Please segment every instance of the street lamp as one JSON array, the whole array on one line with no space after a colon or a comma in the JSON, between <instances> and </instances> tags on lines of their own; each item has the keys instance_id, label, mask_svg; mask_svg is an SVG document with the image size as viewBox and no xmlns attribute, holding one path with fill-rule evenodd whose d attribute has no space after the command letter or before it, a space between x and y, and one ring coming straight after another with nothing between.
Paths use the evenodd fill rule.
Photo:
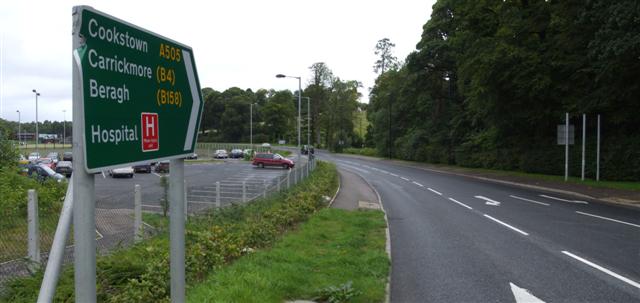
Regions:
<instances>
[{"instance_id":1,"label":"street lamp","mask_svg":"<svg viewBox=\"0 0 640 303\"><path fill-rule=\"evenodd\" d=\"M311 122L310 113L310 97L300 97L307 99L307 148L310 148L310 126Z\"/></svg>"},{"instance_id":2,"label":"street lamp","mask_svg":"<svg viewBox=\"0 0 640 303\"><path fill-rule=\"evenodd\" d=\"M301 92L302 94L301 85L301 77L289 76L287 76L283 74L278 74L277 73L276 78L294 78L298 79L299 84L298 103L298 122L297 131L298 137L297 148L300 149L301 135L300 137L301 119Z\"/></svg>"},{"instance_id":3,"label":"street lamp","mask_svg":"<svg viewBox=\"0 0 640 303\"><path fill-rule=\"evenodd\" d=\"M35 94L36 100L36 138L35 147L36 151L39 151L38 148L39 135L38 126L38 97L41 94L34 89L31 91Z\"/></svg>"},{"instance_id":4,"label":"street lamp","mask_svg":"<svg viewBox=\"0 0 640 303\"><path fill-rule=\"evenodd\" d=\"M18 143L20 147L21 139L20 141L21 135L20 136L21 128L21 115L20 110L16 110L16 113L17 111L19 117L18 126Z\"/></svg>"},{"instance_id":5,"label":"street lamp","mask_svg":"<svg viewBox=\"0 0 640 303\"><path fill-rule=\"evenodd\" d=\"M66 110L62 110L63 114L63 145L63 149L66 142Z\"/></svg>"}]
</instances>

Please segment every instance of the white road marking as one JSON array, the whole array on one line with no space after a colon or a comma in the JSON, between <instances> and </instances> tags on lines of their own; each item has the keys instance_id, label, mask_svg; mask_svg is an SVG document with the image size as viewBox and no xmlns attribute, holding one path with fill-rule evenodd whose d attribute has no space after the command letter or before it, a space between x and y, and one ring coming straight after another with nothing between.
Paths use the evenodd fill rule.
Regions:
<instances>
[{"instance_id":1,"label":"white road marking","mask_svg":"<svg viewBox=\"0 0 640 303\"><path fill-rule=\"evenodd\" d=\"M516 196L512 195L510 195L510 197L521 200L525 201L542 205L547 206L551 205L550 204L537 201L529 199Z\"/></svg>"},{"instance_id":2,"label":"white road marking","mask_svg":"<svg viewBox=\"0 0 640 303\"><path fill-rule=\"evenodd\" d=\"M439 195L441 195L443 194L431 188L427 188L428 190Z\"/></svg>"},{"instance_id":3,"label":"white road marking","mask_svg":"<svg viewBox=\"0 0 640 303\"><path fill-rule=\"evenodd\" d=\"M640 283L634 281L618 274L603 267L589 261L571 253L567 251L562 251L562 253L571 257L592 267L610 275L616 278L637 288L640 289Z\"/></svg>"},{"instance_id":4,"label":"white road marking","mask_svg":"<svg viewBox=\"0 0 640 303\"><path fill-rule=\"evenodd\" d=\"M486 214L484 214L484 216L498 223L515 231L525 236L528 236L529 234L521 230L506 223L492 217Z\"/></svg>"},{"instance_id":5,"label":"white road marking","mask_svg":"<svg viewBox=\"0 0 640 303\"><path fill-rule=\"evenodd\" d=\"M511 290L514 296L516 303L544 303L544 301L543 301L531 294L531 292L527 289L521 288L514 284L510 282L509 285L510 283Z\"/></svg>"},{"instance_id":6,"label":"white road marking","mask_svg":"<svg viewBox=\"0 0 640 303\"><path fill-rule=\"evenodd\" d=\"M474 197L485 201L486 203L486 205L496 206L500 206L501 204L502 203L485 197L483 196L474 196Z\"/></svg>"},{"instance_id":7,"label":"white road marking","mask_svg":"<svg viewBox=\"0 0 640 303\"><path fill-rule=\"evenodd\" d=\"M588 216L599 218L601 219L615 222L632 226L640 228L640 225L635 224L622 221L614 219L596 215L582 212L578 211L576 211L576 213Z\"/></svg>"},{"instance_id":8,"label":"white road marking","mask_svg":"<svg viewBox=\"0 0 640 303\"><path fill-rule=\"evenodd\" d=\"M585 201L575 200L568 200L560 198L544 195L541 194L540 196L546 198L560 201L572 203L585 204L589 204L589 203Z\"/></svg>"},{"instance_id":9,"label":"white road marking","mask_svg":"<svg viewBox=\"0 0 640 303\"><path fill-rule=\"evenodd\" d=\"M408 178L404 177L399 177L402 179L406 181L410 181Z\"/></svg>"},{"instance_id":10,"label":"white road marking","mask_svg":"<svg viewBox=\"0 0 640 303\"><path fill-rule=\"evenodd\" d=\"M412 183L421 187L423 187L425 186L417 182L413 181Z\"/></svg>"},{"instance_id":11,"label":"white road marking","mask_svg":"<svg viewBox=\"0 0 640 303\"><path fill-rule=\"evenodd\" d=\"M398 175L393 173L389 173L393 176L396 177L398 177Z\"/></svg>"},{"instance_id":12,"label":"white road marking","mask_svg":"<svg viewBox=\"0 0 640 303\"><path fill-rule=\"evenodd\" d=\"M104 171L101 172L101 173L103 177L103 179L107 179L106 178Z\"/></svg>"},{"instance_id":13,"label":"white road marking","mask_svg":"<svg viewBox=\"0 0 640 303\"><path fill-rule=\"evenodd\" d=\"M473 208L465 204L454 199L449 197L448 199L451 201L456 203L466 208L472 210L470 209L474 209Z\"/></svg>"},{"instance_id":14,"label":"white road marking","mask_svg":"<svg viewBox=\"0 0 640 303\"><path fill-rule=\"evenodd\" d=\"M156 205L154 205L142 204L143 207L147 207L158 208L162 208L162 206Z\"/></svg>"}]
</instances>

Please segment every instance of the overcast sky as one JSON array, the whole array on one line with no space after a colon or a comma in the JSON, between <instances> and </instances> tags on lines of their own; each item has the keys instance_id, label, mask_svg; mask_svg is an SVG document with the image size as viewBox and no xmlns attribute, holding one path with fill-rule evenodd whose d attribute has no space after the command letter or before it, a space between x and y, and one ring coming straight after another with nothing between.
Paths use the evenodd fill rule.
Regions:
<instances>
[{"instance_id":1,"label":"overcast sky","mask_svg":"<svg viewBox=\"0 0 640 303\"><path fill-rule=\"evenodd\" d=\"M385 0L354 1L340 0L308 1L263 1L130 1L111 0L107 1L4 1L0 6L0 74L1 119L17 121L19 109L22 121L35 121L35 98L32 88L41 93L38 102L39 121L71 119L71 6L84 4L185 44L193 47L201 87L211 87L219 91L235 86L244 89L297 89L296 79L275 79L277 73L303 77L303 88L310 78L309 66L316 62L325 62L335 75L344 80L356 80L364 83L362 102L368 102L368 88L373 86L376 75L371 67L375 61L374 48L379 39L386 37L396 44L395 55L402 60L413 50L421 35L423 26L429 18L434 0Z\"/></svg>"}]
</instances>

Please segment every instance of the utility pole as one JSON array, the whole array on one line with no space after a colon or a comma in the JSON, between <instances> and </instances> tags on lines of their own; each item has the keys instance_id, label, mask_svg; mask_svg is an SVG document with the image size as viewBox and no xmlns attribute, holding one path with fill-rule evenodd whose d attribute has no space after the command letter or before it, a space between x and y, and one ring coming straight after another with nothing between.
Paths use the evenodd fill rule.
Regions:
<instances>
[{"instance_id":1,"label":"utility pole","mask_svg":"<svg viewBox=\"0 0 640 303\"><path fill-rule=\"evenodd\" d=\"M35 94L36 106L36 135L35 140L36 138L35 144L35 148L37 152L39 152L38 147L39 136L38 125L38 97L41 94L34 89L31 91Z\"/></svg>"}]
</instances>

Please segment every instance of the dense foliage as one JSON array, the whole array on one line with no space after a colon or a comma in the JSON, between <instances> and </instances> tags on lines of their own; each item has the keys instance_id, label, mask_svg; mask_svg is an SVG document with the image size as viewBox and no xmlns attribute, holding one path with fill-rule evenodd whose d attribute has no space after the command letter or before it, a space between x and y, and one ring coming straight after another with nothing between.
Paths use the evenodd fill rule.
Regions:
<instances>
[{"instance_id":1,"label":"dense foliage","mask_svg":"<svg viewBox=\"0 0 640 303\"><path fill-rule=\"evenodd\" d=\"M582 138L582 113L587 115L586 165L588 177L595 177L597 114L602 118L601 177L612 180L640 180L640 107L637 103L640 97L640 5L634 0L609 1L601 0L537 1L439 0L433 7L431 18L424 26L421 40L401 68L387 71L379 76L371 92L368 116L371 122L371 140L380 155L412 160L562 175L564 167L564 146L557 145L556 126L564 123L565 112L570 113L570 123L575 125L575 145L570 147L570 174L579 175Z\"/></svg>"}]
</instances>

